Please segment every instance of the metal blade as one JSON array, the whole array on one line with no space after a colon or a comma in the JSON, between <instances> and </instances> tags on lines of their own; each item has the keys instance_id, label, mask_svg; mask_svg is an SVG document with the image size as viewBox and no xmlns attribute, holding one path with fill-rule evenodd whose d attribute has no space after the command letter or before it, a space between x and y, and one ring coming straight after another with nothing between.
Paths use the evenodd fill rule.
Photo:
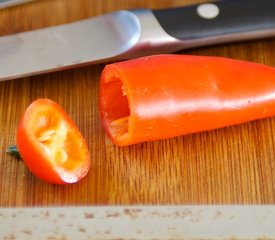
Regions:
<instances>
[{"instance_id":1,"label":"metal blade","mask_svg":"<svg viewBox=\"0 0 275 240\"><path fill-rule=\"evenodd\" d=\"M5 80L30 75L52 71L68 68L94 62L92 63L102 62L113 58L125 52L136 44L140 35L140 25L136 15L128 11L119 11L105 15L69 24L28 32L20 33L0 38L0 80Z\"/></svg>"},{"instance_id":2,"label":"metal blade","mask_svg":"<svg viewBox=\"0 0 275 240\"><path fill-rule=\"evenodd\" d=\"M206 206L133 206L107 207L72 207L38 208L4 208L0 209L0 239L18 239L22 240L27 239L95 239L99 240L118 239L135 239L139 240L153 239L160 240L169 239L173 240L188 239L275 239L275 206L270 205L262 206L258 205L244 206L219 206L210 205Z\"/></svg>"},{"instance_id":3,"label":"metal blade","mask_svg":"<svg viewBox=\"0 0 275 240\"><path fill-rule=\"evenodd\" d=\"M0 0L0 9L9 7L21 4L32 1L34 0Z\"/></svg>"}]
</instances>

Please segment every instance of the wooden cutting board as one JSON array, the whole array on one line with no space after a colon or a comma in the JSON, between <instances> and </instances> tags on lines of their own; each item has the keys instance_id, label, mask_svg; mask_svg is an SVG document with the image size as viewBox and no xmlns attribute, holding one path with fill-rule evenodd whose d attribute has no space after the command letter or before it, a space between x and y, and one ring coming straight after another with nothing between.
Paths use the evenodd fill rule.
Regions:
<instances>
[{"instance_id":1,"label":"wooden cutting board","mask_svg":"<svg viewBox=\"0 0 275 240\"><path fill-rule=\"evenodd\" d=\"M106 137L99 122L98 105L98 86L100 75L104 65L94 65L60 72L8 81L0 83L0 206L50 206L81 205L160 204L271 204L275 203L275 122L275 118L271 118L211 131L160 141L140 144L123 148L114 146ZM15 144L16 131L20 118L28 105L37 98L49 98L59 103L68 113L79 127L87 141L92 157L92 168L87 177L77 184L62 186L51 185L43 182L32 175L22 162L14 159L5 153L8 146ZM121 9L145 7L150 8L160 8L184 5L203 1L171 0L129 0L125 1L109 0L100 1L94 0L37 0L36 2L0 11L0 35L4 35L24 31L66 23ZM263 63L275 67L275 39L269 39L201 48L181 52L181 54L211 55L229 57Z\"/></svg>"}]
</instances>

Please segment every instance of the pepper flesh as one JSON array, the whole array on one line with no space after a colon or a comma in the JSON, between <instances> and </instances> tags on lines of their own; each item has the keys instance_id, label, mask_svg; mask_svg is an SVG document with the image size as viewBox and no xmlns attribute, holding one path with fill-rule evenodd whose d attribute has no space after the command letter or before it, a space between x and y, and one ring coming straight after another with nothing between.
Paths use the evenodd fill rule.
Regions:
<instances>
[{"instance_id":1,"label":"pepper flesh","mask_svg":"<svg viewBox=\"0 0 275 240\"><path fill-rule=\"evenodd\" d=\"M180 55L156 55L127 61L110 64L105 67L102 74L100 84L100 98L99 102L100 114L103 127L107 134L114 143L120 146L124 146L141 142L163 139L242 123L275 115L275 68L255 63L219 57L215 57Z\"/></svg>"},{"instance_id":2,"label":"pepper flesh","mask_svg":"<svg viewBox=\"0 0 275 240\"><path fill-rule=\"evenodd\" d=\"M21 156L25 163L34 175L49 183L61 184L70 183L74 183L82 179L88 172L90 168L90 156L87 145L82 135L77 127L64 110L56 103L48 99L38 99L29 106L25 112L19 124L17 134L17 145Z\"/></svg>"}]
</instances>

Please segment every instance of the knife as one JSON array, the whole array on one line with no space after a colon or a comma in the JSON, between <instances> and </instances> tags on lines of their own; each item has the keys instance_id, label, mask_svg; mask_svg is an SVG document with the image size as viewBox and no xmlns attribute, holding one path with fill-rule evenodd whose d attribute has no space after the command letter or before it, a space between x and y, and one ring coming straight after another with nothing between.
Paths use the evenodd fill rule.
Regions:
<instances>
[{"instance_id":1,"label":"knife","mask_svg":"<svg viewBox=\"0 0 275 240\"><path fill-rule=\"evenodd\" d=\"M153 10L145 9L123 10L68 24L0 37L0 80L6 80L43 73L61 70L84 65L129 59L148 55L164 53L171 53L190 48L215 44L275 36L275 0L224 0L176 8Z\"/></svg>"},{"instance_id":2,"label":"knife","mask_svg":"<svg viewBox=\"0 0 275 240\"><path fill-rule=\"evenodd\" d=\"M275 207L272 205L236 205L232 206L226 205L188 205L184 206L102 206L98 207L92 206L88 207L45 207L11 208L0 208L0 239L18 239L22 240L26 239L64 239L68 240L85 239L109 240L120 239L129 240L133 239L140 240L168 240L199 239L203 240L216 239L230 240L235 239L275 239Z\"/></svg>"},{"instance_id":3,"label":"knife","mask_svg":"<svg viewBox=\"0 0 275 240\"><path fill-rule=\"evenodd\" d=\"M9 7L25 3L32 1L34 0L0 0L0 9Z\"/></svg>"}]
</instances>

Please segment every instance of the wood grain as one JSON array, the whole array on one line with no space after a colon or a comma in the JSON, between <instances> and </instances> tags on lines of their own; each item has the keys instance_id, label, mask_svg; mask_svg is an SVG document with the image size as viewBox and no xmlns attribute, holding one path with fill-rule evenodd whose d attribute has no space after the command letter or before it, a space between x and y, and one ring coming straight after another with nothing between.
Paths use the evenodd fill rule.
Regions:
<instances>
[{"instance_id":1,"label":"wood grain","mask_svg":"<svg viewBox=\"0 0 275 240\"><path fill-rule=\"evenodd\" d=\"M0 83L0 206L54 206L137 204L275 204L275 198L275 138L275 117L211 131L161 141L145 143L123 148L114 146L106 137L100 125L98 111L98 84L103 65L94 65L71 70L14 80ZM7 147L15 143L16 130L20 119L27 106L36 98L49 98L59 103L68 113L76 123L87 140L92 157L92 169L86 178L77 184L65 186L47 185L32 175L21 161L17 161L6 154ZM0 35L15 33L74 21L120 9L144 7L151 8L160 8L183 5L203 1L171 0L158 1L154 0L106 0L102 1L90 0L39 0L35 2L0 11ZM275 66L275 39L229 44L195 49L181 52L187 54L224 56L257 62Z\"/></svg>"}]
</instances>

